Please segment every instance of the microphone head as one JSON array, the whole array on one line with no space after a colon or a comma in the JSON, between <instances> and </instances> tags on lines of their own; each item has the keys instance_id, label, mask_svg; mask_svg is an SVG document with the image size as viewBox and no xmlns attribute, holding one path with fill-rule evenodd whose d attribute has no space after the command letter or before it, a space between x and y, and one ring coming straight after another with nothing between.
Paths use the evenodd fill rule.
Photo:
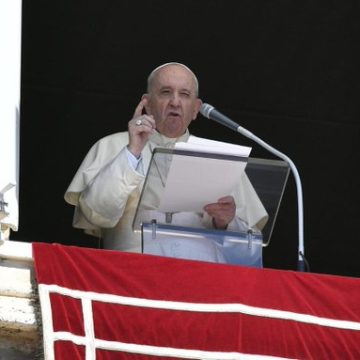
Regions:
<instances>
[{"instance_id":1,"label":"microphone head","mask_svg":"<svg viewBox=\"0 0 360 360\"><path fill-rule=\"evenodd\" d=\"M210 112L215 109L214 108L212 105L205 103L203 103L200 109L200 113L205 117L209 119L210 119Z\"/></svg>"}]
</instances>

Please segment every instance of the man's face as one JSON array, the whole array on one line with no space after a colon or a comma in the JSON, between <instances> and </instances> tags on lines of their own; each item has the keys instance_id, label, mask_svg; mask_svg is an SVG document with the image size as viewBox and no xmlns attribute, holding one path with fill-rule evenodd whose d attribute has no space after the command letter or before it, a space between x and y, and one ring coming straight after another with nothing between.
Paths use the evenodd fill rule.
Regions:
<instances>
[{"instance_id":1,"label":"man's face","mask_svg":"<svg viewBox=\"0 0 360 360\"><path fill-rule=\"evenodd\" d=\"M149 115L153 115L156 123L156 127L159 132L164 135L171 138L176 138L184 134L191 121L195 119L200 108L201 104L201 100L197 98L195 80L191 73L186 69L180 66L174 65L170 65L158 70L156 74L151 86L150 93L143 95L148 99L146 110Z\"/></svg>"}]
</instances>

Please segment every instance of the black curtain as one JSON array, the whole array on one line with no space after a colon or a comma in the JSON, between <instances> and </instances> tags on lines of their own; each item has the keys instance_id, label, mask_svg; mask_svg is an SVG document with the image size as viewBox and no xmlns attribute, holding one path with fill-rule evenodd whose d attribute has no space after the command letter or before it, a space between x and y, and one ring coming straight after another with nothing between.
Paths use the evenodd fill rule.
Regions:
<instances>
[{"instance_id":1,"label":"black curtain","mask_svg":"<svg viewBox=\"0 0 360 360\"><path fill-rule=\"evenodd\" d=\"M11 233L13 240L55 242L80 246L98 246L97 240L71 227L73 208L64 202L63 195L86 152L97 139L113 132L124 131L144 90L148 73L159 64L170 61L183 62L193 69L200 81L200 97L290 157L296 165L301 175L304 193L305 252L313 272L360 276L358 256L360 248L359 214L360 186L357 167L360 162L358 146L360 138L359 113L359 24L360 6L358 1L235 1L206 0L174 2L161 0L143 2L125 1L60 1L23 1L22 56L20 220L19 231ZM295 182L290 175L270 245L264 251L265 267L296 270L297 252L297 208ZM253 157L274 158L267 151L243 137L200 116L190 129L195 135L252 146Z\"/></svg>"}]
</instances>

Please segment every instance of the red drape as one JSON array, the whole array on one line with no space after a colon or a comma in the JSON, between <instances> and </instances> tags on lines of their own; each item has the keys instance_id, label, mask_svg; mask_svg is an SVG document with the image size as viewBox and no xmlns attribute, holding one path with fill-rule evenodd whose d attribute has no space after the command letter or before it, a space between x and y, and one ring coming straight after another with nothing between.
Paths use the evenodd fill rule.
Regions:
<instances>
[{"instance_id":1,"label":"red drape","mask_svg":"<svg viewBox=\"0 0 360 360\"><path fill-rule=\"evenodd\" d=\"M36 273L39 289L43 322L45 351L48 359L192 359L266 359L271 357L305 359L360 359L360 279L334 276L265 269L259 269L112 251L91 249L53 244L33 243L33 249Z\"/></svg>"}]
</instances>

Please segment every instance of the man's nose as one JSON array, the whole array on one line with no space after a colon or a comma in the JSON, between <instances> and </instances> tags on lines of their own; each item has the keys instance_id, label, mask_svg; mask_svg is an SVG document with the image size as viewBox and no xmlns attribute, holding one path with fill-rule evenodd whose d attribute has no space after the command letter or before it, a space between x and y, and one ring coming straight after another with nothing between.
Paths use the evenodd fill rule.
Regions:
<instances>
[{"instance_id":1,"label":"man's nose","mask_svg":"<svg viewBox=\"0 0 360 360\"><path fill-rule=\"evenodd\" d=\"M170 102L173 106L179 106L180 104L180 98L179 94L178 94L175 92L174 92L171 97Z\"/></svg>"}]
</instances>

